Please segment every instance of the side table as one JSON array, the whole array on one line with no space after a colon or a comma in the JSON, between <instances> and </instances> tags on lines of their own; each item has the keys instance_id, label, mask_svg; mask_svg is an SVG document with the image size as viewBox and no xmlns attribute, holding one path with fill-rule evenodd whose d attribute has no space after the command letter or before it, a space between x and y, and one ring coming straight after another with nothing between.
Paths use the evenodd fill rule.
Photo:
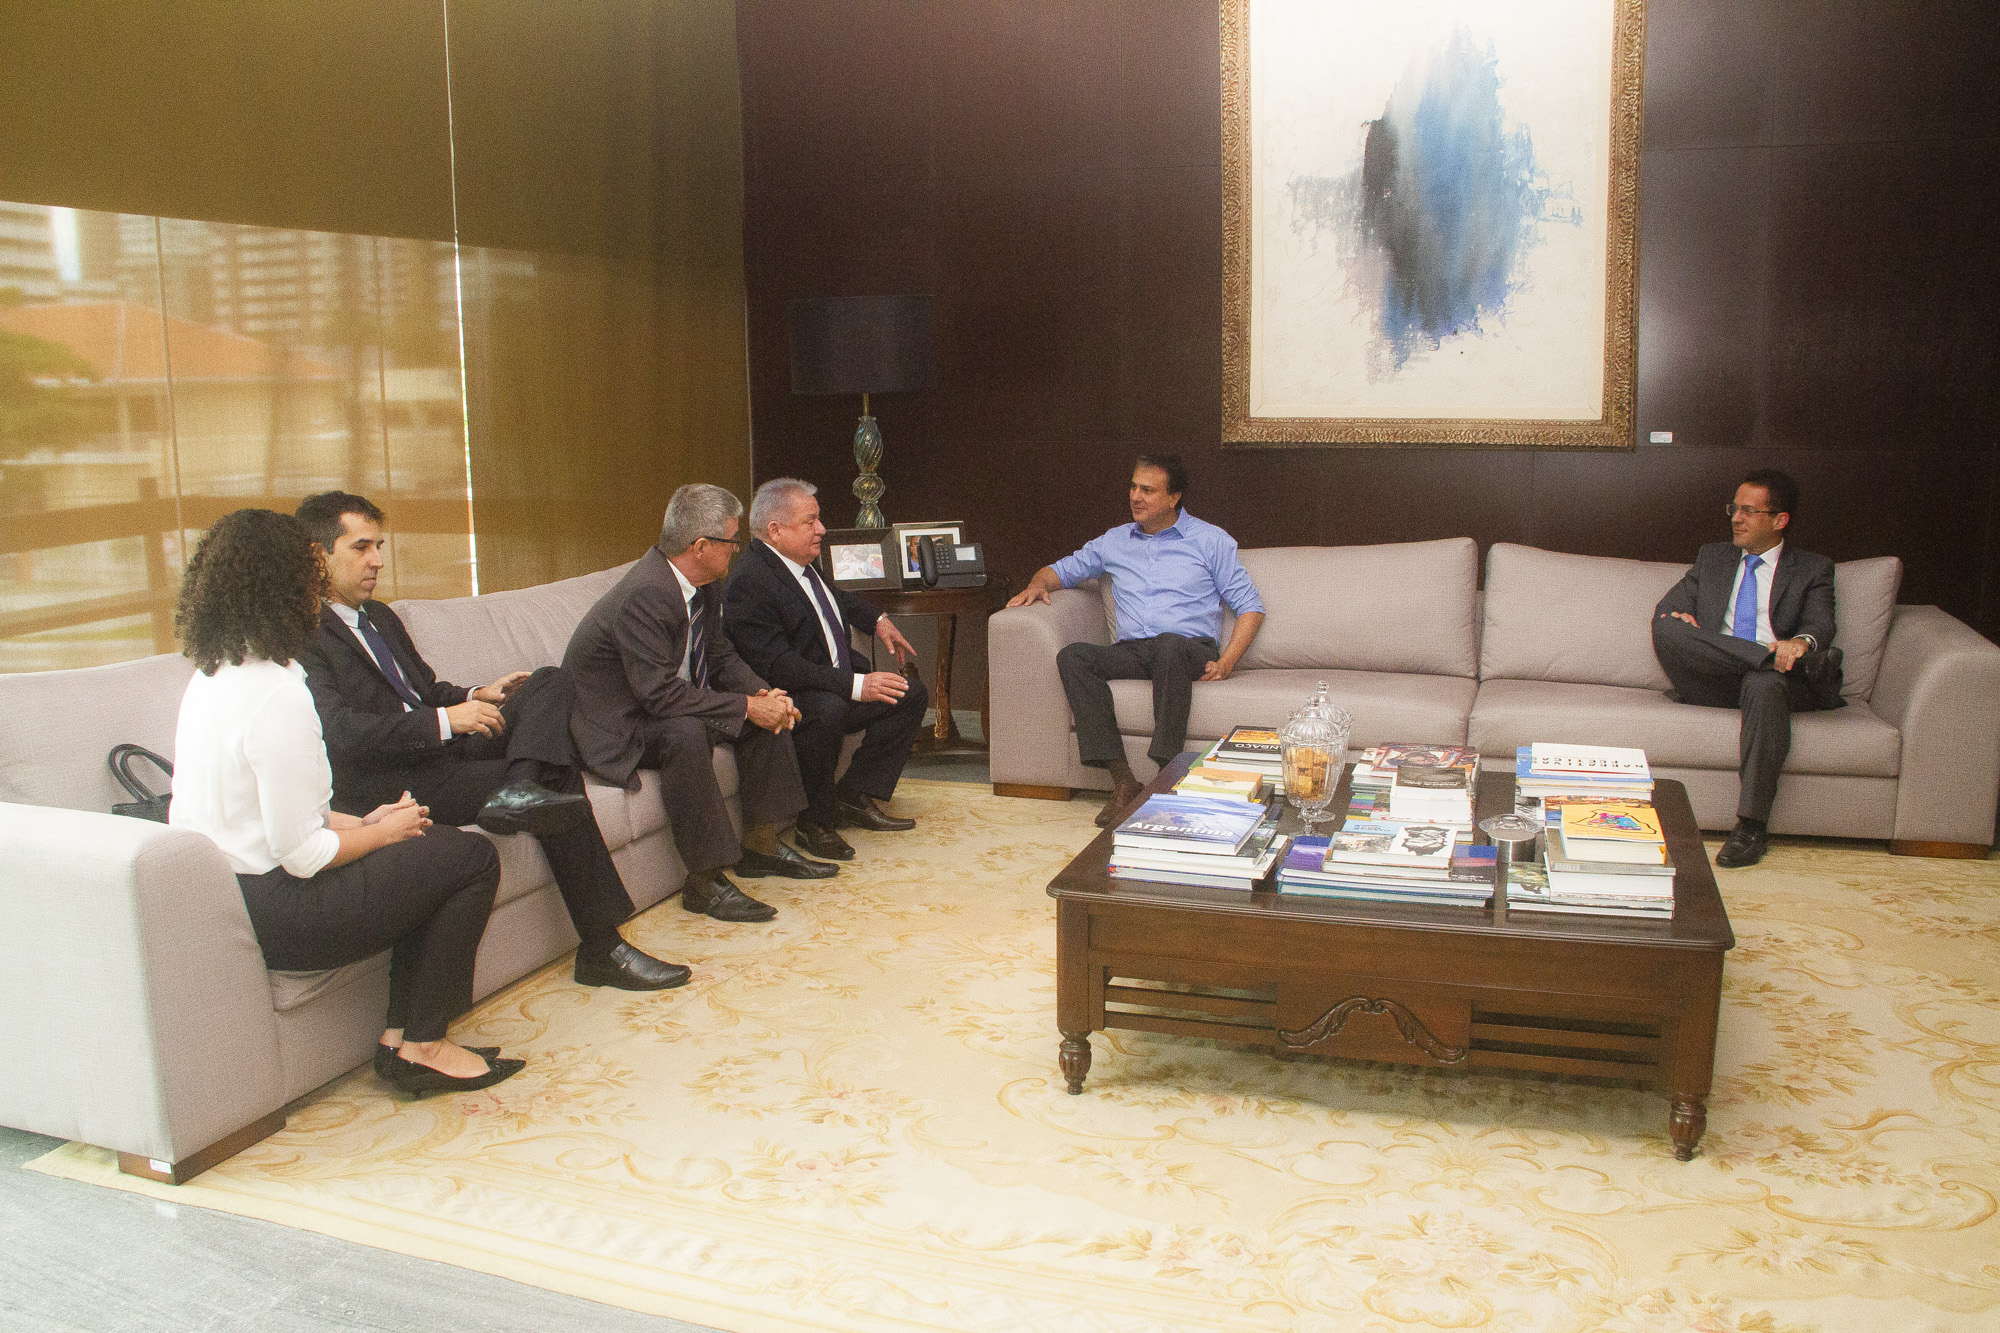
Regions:
<instances>
[{"instance_id":1,"label":"side table","mask_svg":"<svg viewBox=\"0 0 2000 1333\"><path fill-rule=\"evenodd\" d=\"M1005 584L991 577L985 586L927 589L919 587L871 590L862 595L890 615L927 615L937 617L937 679L932 697L938 718L929 736L919 738L913 752L926 755L985 754L990 691L983 691L980 703L982 739L974 742L959 733L951 712L951 683L956 621L960 615L980 616L981 622L1005 601Z\"/></svg>"}]
</instances>

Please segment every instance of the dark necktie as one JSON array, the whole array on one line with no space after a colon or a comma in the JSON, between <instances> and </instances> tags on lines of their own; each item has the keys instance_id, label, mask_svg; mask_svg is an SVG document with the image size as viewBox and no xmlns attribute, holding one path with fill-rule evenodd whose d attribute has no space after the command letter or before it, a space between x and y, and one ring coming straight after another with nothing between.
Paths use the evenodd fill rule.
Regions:
<instances>
[{"instance_id":1,"label":"dark necktie","mask_svg":"<svg viewBox=\"0 0 2000 1333\"><path fill-rule=\"evenodd\" d=\"M833 645L841 644L845 637L845 625L834 606L815 567L811 565L805 565L805 573L824 619L825 626L833 631ZM831 665L845 669L844 655L835 653Z\"/></svg>"},{"instance_id":2,"label":"dark necktie","mask_svg":"<svg viewBox=\"0 0 2000 1333\"><path fill-rule=\"evenodd\" d=\"M1758 613L1758 592L1756 572L1763 561L1759 555L1749 554L1744 558L1742 575L1736 596L1731 635L1743 639L1756 641Z\"/></svg>"},{"instance_id":3,"label":"dark necktie","mask_svg":"<svg viewBox=\"0 0 2000 1333\"><path fill-rule=\"evenodd\" d=\"M708 665L706 661L706 612L702 597L697 595L692 608L690 623L689 654L690 675L693 684L704 689L708 687Z\"/></svg>"},{"instance_id":4,"label":"dark necktie","mask_svg":"<svg viewBox=\"0 0 2000 1333\"><path fill-rule=\"evenodd\" d=\"M357 609L358 625L364 640L386 679L411 709L420 709L426 707L408 683L401 671L386 640L373 625L365 610Z\"/></svg>"}]
</instances>

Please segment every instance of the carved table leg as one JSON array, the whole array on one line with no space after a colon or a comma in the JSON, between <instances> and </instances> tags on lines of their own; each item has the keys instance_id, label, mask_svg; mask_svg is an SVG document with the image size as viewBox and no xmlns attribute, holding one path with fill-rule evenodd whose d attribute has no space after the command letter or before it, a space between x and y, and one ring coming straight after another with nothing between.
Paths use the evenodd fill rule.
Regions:
<instances>
[{"instance_id":1,"label":"carved table leg","mask_svg":"<svg viewBox=\"0 0 2000 1333\"><path fill-rule=\"evenodd\" d=\"M1698 1142L1704 1132L1706 1124L1705 1097L1677 1096L1672 1099L1669 1128L1676 1159L1682 1161L1691 1160Z\"/></svg>"},{"instance_id":2,"label":"carved table leg","mask_svg":"<svg viewBox=\"0 0 2000 1333\"><path fill-rule=\"evenodd\" d=\"M1066 1032L1062 1034L1059 1056L1060 1070L1066 1082L1068 1094L1079 1095L1092 1062L1092 1052L1089 1042L1089 1031L1074 1033Z\"/></svg>"}]
</instances>

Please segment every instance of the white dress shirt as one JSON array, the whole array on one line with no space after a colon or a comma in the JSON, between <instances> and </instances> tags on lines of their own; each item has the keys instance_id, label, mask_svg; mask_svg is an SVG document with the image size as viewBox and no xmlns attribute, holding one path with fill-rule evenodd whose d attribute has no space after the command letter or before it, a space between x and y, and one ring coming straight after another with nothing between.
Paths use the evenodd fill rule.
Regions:
<instances>
[{"instance_id":1,"label":"white dress shirt","mask_svg":"<svg viewBox=\"0 0 2000 1333\"><path fill-rule=\"evenodd\" d=\"M792 560L774 547L770 547L771 551L784 564L799 585L821 628L828 650L831 664L838 668L846 665L848 658L843 650L844 628L829 623L816 595L814 584L806 572L806 566ZM864 675L852 672L850 696L853 701L860 701L864 686ZM830 590L827 595L831 601Z\"/></svg>"},{"instance_id":2,"label":"white dress shirt","mask_svg":"<svg viewBox=\"0 0 2000 1333\"><path fill-rule=\"evenodd\" d=\"M669 560L669 566L680 586L684 599L689 628L678 673L679 678L685 682L693 683L691 656L693 644L692 632L694 613L693 604L699 589ZM704 634L712 633L717 627L704 625Z\"/></svg>"},{"instance_id":3,"label":"white dress shirt","mask_svg":"<svg viewBox=\"0 0 2000 1333\"><path fill-rule=\"evenodd\" d=\"M357 609L336 601L328 600L326 604L347 627L364 653L382 669L386 678L388 664L381 662L372 651L359 626L360 613ZM450 741L452 733L447 709L440 707L437 712L441 740ZM403 701L404 712L414 711L407 701Z\"/></svg>"},{"instance_id":4,"label":"white dress shirt","mask_svg":"<svg viewBox=\"0 0 2000 1333\"><path fill-rule=\"evenodd\" d=\"M1756 581L1757 619L1754 635L1755 641L1768 647L1777 641L1771 622L1771 600L1775 569L1784 549L1782 541L1760 554L1761 563L1755 572ZM1753 636L1743 634L1734 624L1736 600L1741 588L1746 559L1739 555L1727 606L1730 620L1730 633L1736 637L1748 638ZM1802 634L1796 636L1815 648L1817 644L1812 635Z\"/></svg>"},{"instance_id":5,"label":"white dress shirt","mask_svg":"<svg viewBox=\"0 0 2000 1333\"><path fill-rule=\"evenodd\" d=\"M169 824L205 834L217 844L237 874L264 874L280 866L296 878L311 878L333 860L339 849L339 836L324 824L331 800L331 776L318 715L299 662L280 665L252 656L239 665L223 663L212 677L197 671L187 686L178 716Z\"/></svg>"}]
</instances>

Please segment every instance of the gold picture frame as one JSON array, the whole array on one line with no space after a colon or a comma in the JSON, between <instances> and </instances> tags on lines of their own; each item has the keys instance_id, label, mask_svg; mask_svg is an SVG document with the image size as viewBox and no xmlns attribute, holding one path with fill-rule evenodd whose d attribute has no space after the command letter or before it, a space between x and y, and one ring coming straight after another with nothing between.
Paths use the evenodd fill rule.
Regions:
<instances>
[{"instance_id":1,"label":"gold picture frame","mask_svg":"<svg viewBox=\"0 0 2000 1333\"><path fill-rule=\"evenodd\" d=\"M1644 0L1550 0L1544 8L1495 10L1491 32L1470 33L1445 4L1382 5L1366 0L1221 0L1224 290L1222 440L1225 447L1434 445L1511 448L1630 448L1635 441L1638 186L1644 53ZM1495 187L1519 213L1513 241L1481 239L1484 268L1447 267L1431 234L1403 221L1423 204L1419 131L1437 133L1410 91L1481 68L1492 74L1494 135L1482 148L1505 172ZM1486 285L1424 306L1427 262L1440 274L1478 273ZM1503 100L1521 113L1501 134ZM1450 202L1449 185L1430 194Z\"/></svg>"}]
</instances>

